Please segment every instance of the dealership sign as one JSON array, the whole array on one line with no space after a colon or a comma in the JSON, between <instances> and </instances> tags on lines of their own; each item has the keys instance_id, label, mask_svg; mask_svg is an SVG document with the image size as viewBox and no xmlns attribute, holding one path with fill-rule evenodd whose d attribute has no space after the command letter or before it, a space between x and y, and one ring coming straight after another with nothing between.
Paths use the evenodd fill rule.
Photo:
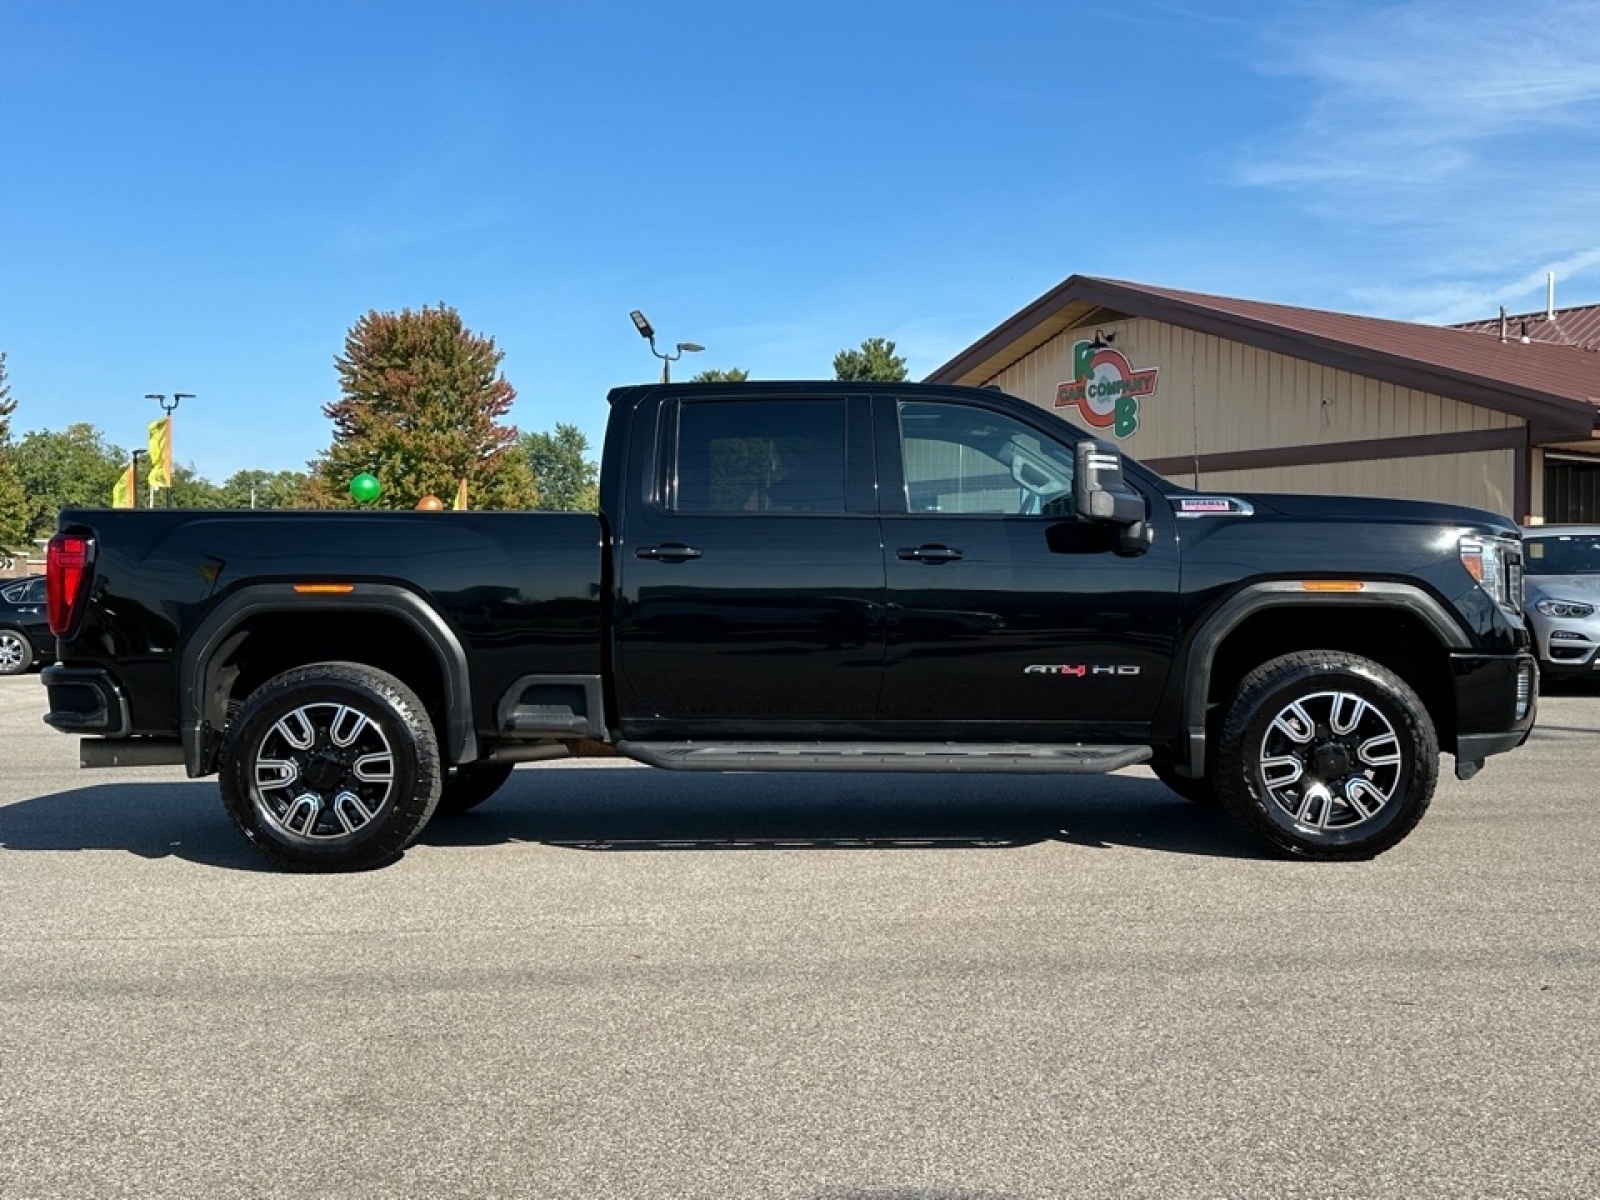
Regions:
<instances>
[{"instance_id":1,"label":"dealership sign","mask_svg":"<svg viewBox=\"0 0 1600 1200\"><path fill-rule=\"evenodd\" d=\"M1158 368L1134 369L1122 353L1108 346L1080 340L1073 347L1073 380L1058 385L1055 403L1056 408L1076 407L1086 423L1096 429L1110 429L1118 439L1130 437L1139 426L1139 398L1154 395L1157 385Z\"/></svg>"}]
</instances>

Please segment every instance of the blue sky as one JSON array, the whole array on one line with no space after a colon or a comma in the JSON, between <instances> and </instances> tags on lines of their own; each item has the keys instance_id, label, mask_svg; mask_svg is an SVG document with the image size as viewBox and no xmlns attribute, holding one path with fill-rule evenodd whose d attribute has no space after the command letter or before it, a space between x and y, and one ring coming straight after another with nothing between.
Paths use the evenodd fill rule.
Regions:
<instances>
[{"instance_id":1,"label":"blue sky","mask_svg":"<svg viewBox=\"0 0 1600 1200\"><path fill-rule=\"evenodd\" d=\"M833 354L875 335L893 339L918 378L1073 273L1404 319L1447 322L1543 308L1546 271L1556 272L1558 306L1600 302L1600 2L1232 3L1222 0L755 3L586 3L0 0L0 351L7 353L16 433L90 421L118 446L136 446L159 409L146 392L191 392L176 415L176 458L218 484L239 469L302 469L332 438L322 405L338 396L334 359L361 314L446 303L506 353L502 367L519 394L511 419L525 432L573 422L598 446L608 388L660 374L627 314L642 308L664 344L703 343L674 373L737 365L762 378L830 377Z\"/></svg>"}]
</instances>

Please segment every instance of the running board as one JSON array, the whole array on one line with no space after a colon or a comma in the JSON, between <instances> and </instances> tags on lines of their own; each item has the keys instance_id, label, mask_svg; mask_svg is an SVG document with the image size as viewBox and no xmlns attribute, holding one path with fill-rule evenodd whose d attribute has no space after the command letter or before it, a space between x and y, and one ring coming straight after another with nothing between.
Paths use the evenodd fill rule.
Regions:
<instances>
[{"instance_id":1,"label":"running board","mask_svg":"<svg viewBox=\"0 0 1600 1200\"><path fill-rule=\"evenodd\" d=\"M616 747L621 754L652 766L676 770L731 771L803 771L1058 774L1102 774L1151 760L1150 746L1062 744L859 743L777 742L756 743L666 742L621 742Z\"/></svg>"}]
</instances>

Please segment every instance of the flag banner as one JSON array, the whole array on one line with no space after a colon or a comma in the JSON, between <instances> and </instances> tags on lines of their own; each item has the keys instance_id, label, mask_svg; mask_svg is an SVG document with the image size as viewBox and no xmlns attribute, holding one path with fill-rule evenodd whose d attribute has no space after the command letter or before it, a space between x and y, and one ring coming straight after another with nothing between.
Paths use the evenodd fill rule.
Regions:
<instances>
[{"instance_id":1,"label":"flag banner","mask_svg":"<svg viewBox=\"0 0 1600 1200\"><path fill-rule=\"evenodd\" d=\"M136 481L134 464L130 462L114 486L111 503L113 508L136 508Z\"/></svg>"},{"instance_id":2,"label":"flag banner","mask_svg":"<svg viewBox=\"0 0 1600 1200\"><path fill-rule=\"evenodd\" d=\"M171 416L149 423L148 455L150 466L147 482L151 488L170 488L172 471Z\"/></svg>"},{"instance_id":3,"label":"flag banner","mask_svg":"<svg viewBox=\"0 0 1600 1200\"><path fill-rule=\"evenodd\" d=\"M453 511L464 511L468 509L467 481L463 476L459 483L453 507Z\"/></svg>"}]
</instances>

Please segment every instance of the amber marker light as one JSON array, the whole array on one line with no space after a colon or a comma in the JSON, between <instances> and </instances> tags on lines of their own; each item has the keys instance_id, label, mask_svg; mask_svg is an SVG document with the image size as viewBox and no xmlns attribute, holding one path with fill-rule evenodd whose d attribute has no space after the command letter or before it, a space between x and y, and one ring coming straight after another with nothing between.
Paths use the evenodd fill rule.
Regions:
<instances>
[{"instance_id":1,"label":"amber marker light","mask_svg":"<svg viewBox=\"0 0 1600 1200\"><path fill-rule=\"evenodd\" d=\"M298 594L305 595L338 595L349 594L354 591L354 585L346 583L309 583L292 585L293 591Z\"/></svg>"},{"instance_id":2,"label":"amber marker light","mask_svg":"<svg viewBox=\"0 0 1600 1200\"><path fill-rule=\"evenodd\" d=\"M1301 580L1300 585L1303 590L1310 592L1357 592L1364 589L1364 583L1360 581L1340 580Z\"/></svg>"}]
</instances>

